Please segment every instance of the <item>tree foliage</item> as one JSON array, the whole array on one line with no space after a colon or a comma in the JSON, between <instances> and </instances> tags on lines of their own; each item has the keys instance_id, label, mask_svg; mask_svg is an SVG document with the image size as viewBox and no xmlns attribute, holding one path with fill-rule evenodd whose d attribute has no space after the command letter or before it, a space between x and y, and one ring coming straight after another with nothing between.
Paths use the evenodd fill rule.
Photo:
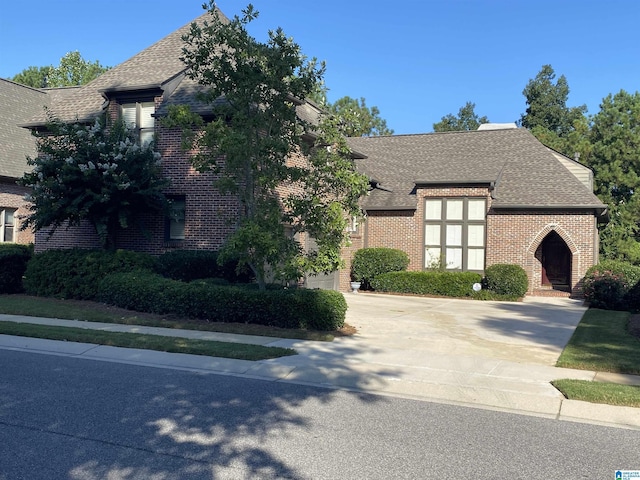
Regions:
<instances>
[{"instance_id":1,"label":"tree foliage","mask_svg":"<svg viewBox=\"0 0 640 480\"><path fill-rule=\"evenodd\" d=\"M42 67L30 66L10 79L17 83L35 88L46 88L48 85L48 80L50 73L53 68L52 66L46 66Z\"/></svg>"},{"instance_id":2,"label":"tree foliage","mask_svg":"<svg viewBox=\"0 0 640 480\"><path fill-rule=\"evenodd\" d=\"M380 117L380 112L377 106L367 107L365 98L361 97L357 99L345 96L332 103L327 100L327 95L329 90L322 80L320 81L309 94L307 98L314 102L321 108L337 117L340 121L339 126L345 136L351 137L391 135L395 132L387 127L386 120Z\"/></svg>"},{"instance_id":3,"label":"tree foliage","mask_svg":"<svg viewBox=\"0 0 640 480\"><path fill-rule=\"evenodd\" d=\"M13 77L12 81L36 88L57 87L83 85L90 82L110 68L101 65L99 61L91 62L84 59L78 50L67 53L62 57L58 66L47 66L41 67L31 66L27 68Z\"/></svg>"},{"instance_id":4,"label":"tree foliage","mask_svg":"<svg viewBox=\"0 0 640 480\"><path fill-rule=\"evenodd\" d=\"M640 93L631 94L622 90L614 95L609 95L602 101L599 112L594 117L590 136L592 147L589 164L594 171L596 192L600 199L609 205L611 220L602 232L601 241L602 250L606 257L624 259L640 265Z\"/></svg>"},{"instance_id":5,"label":"tree foliage","mask_svg":"<svg viewBox=\"0 0 640 480\"><path fill-rule=\"evenodd\" d=\"M65 223L75 226L87 219L94 227L105 248L114 248L117 229L130 227L140 213L161 211L166 206L162 191L168 183L161 177L160 155L152 150L152 144L140 147L133 132L127 130L121 121L106 129L103 121L98 120L91 126L74 123L64 123L52 118L45 133L37 133L38 157L28 159L28 164L33 167L32 171L25 174L19 183L32 189L30 199L32 203L31 212L26 218L21 228L33 227L36 231L50 226L53 231Z\"/></svg>"},{"instance_id":6,"label":"tree foliage","mask_svg":"<svg viewBox=\"0 0 640 480\"><path fill-rule=\"evenodd\" d=\"M269 273L283 279L298 278L302 271L316 272L331 271L340 265L340 248L345 240L346 215L358 214L358 199L366 191L368 180L356 172L338 122L334 116L327 116L314 128L302 122L296 113L296 105L319 87L325 67L303 56L300 47L280 29L270 31L267 43L259 42L248 34L246 27L258 14L250 5L227 23L222 21L212 1L209 5L210 19L202 27L194 23L184 39L183 60L190 76L207 89L201 98L211 106L215 119L208 121L182 107L172 109L165 125L182 126L187 145L199 152L192 157L192 164L201 172L214 172L215 186L221 193L236 196L240 202L233 231L221 251L221 258L235 257L252 269L260 286L264 289ZM297 237L303 233L313 236L318 248L304 255ZM311 129L316 139L311 149L303 136ZM299 154L306 154L307 162L290 161Z\"/></svg>"},{"instance_id":7,"label":"tree foliage","mask_svg":"<svg viewBox=\"0 0 640 480\"><path fill-rule=\"evenodd\" d=\"M479 117L475 112L475 103L467 102L464 106L459 109L457 116L449 114L441 118L441 121L433 124L433 128L434 132L461 131L477 130L481 124L489 123L489 119L485 116Z\"/></svg>"},{"instance_id":8,"label":"tree foliage","mask_svg":"<svg viewBox=\"0 0 640 480\"><path fill-rule=\"evenodd\" d=\"M573 129L573 122L586 112L586 106L568 108L566 104L569 92L569 87L565 76L561 75L554 84L556 75L551 65L544 65L534 79L530 80L523 91L528 106L520 121L522 126L529 129L539 126L556 133L561 137L566 135Z\"/></svg>"},{"instance_id":9,"label":"tree foliage","mask_svg":"<svg viewBox=\"0 0 640 480\"><path fill-rule=\"evenodd\" d=\"M556 77L555 72L551 65L544 65L534 79L530 79L522 92L526 99L527 108L525 114L521 115L520 125L528 129L544 144L572 158L575 153L588 154L588 147L585 151L585 127L585 114L587 110L585 105L577 107L567 107L566 103L569 95L569 87L565 76L561 75L554 83Z\"/></svg>"},{"instance_id":10,"label":"tree foliage","mask_svg":"<svg viewBox=\"0 0 640 480\"><path fill-rule=\"evenodd\" d=\"M375 106L371 107L367 107L365 98L355 99L348 96L345 96L332 103L327 104L328 110L341 120L340 127L344 135L350 137L392 135L394 131L388 128L385 120L381 118L379 109Z\"/></svg>"}]
</instances>

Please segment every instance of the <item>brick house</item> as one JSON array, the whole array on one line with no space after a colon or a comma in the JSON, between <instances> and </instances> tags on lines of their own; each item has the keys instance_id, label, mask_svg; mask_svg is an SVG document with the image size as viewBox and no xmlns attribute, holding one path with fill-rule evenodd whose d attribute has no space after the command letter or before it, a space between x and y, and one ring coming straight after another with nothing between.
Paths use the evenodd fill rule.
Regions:
<instances>
[{"instance_id":1,"label":"brick house","mask_svg":"<svg viewBox=\"0 0 640 480\"><path fill-rule=\"evenodd\" d=\"M579 294L582 279L587 269L598 261L598 221L606 221L606 207L593 193L593 175L588 168L544 146L528 131L511 124L487 124L477 131L361 138L349 138L350 147L361 154L357 162L358 168L372 179L373 189L362 203L367 220L353 239L352 249L382 246L401 249L410 255L410 270L421 270L437 264L440 259L447 269L483 272L486 266L499 263L510 263L523 266L529 278L529 294L561 294L565 292ZM341 274L341 285L346 286L348 271Z\"/></svg>"},{"instance_id":2,"label":"brick house","mask_svg":"<svg viewBox=\"0 0 640 480\"><path fill-rule=\"evenodd\" d=\"M412 270L424 269L441 255L448 269L482 271L488 264L515 263L523 266L531 279L529 294L543 289L577 290L586 269L597 261L598 243L596 224L607 208L592 194L592 172L575 162L546 148L524 129L512 129L349 139L358 168L371 178L372 190L362 203L367 221L352 225L351 243L343 255L348 264L356 248L382 246L402 249L410 255ZM112 119L122 116L138 130L141 141L155 137L157 150L162 156L164 175L172 180L166 194L174 201L171 214L143 217L147 237L136 227L118 232L117 247L159 254L174 249L218 249L231 231L231 223L238 206L234 197L221 195L212 189L212 175L198 173L189 163L189 154L181 150L181 131L162 126L159 121L170 105L186 104L206 118L208 107L195 99L200 86L186 77L184 65L180 59L188 24L84 86L47 92L50 113L61 120L92 123L96 117L105 114ZM78 228L60 229L51 237L46 231L36 232L36 252L52 248L95 247L100 243L90 224ZM349 290L349 267L338 273L304 279L307 286ZM310 103L296 105L298 116L312 122L320 112ZM42 110L22 124L32 128L42 128L47 122ZM304 249L313 245L302 238ZM207 13L195 20L199 23L207 18Z\"/></svg>"},{"instance_id":3,"label":"brick house","mask_svg":"<svg viewBox=\"0 0 640 480\"><path fill-rule=\"evenodd\" d=\"M24 198L29 190L16 184L17 179L23 176L28 167L26 160L27 156L33 157L36 153L35 142L30 132L19 125L27 121L33 116L42 112L43 107L48 101L48 96L44 91L24 86L4 79L0 79L0 242L29 244L34 242L33 232L26 230L20 231L20 218L28 213L29 204Z\"/></svg>"},{"instance_id":4,"label":"brick house","mask_svg":"<svg viewBox=\"0 0 640 480\"><path fill-rule=\"evenodd\" d=\"M211 174L197 172L190 164L190 152L184 152L181 147L181 130L174 128L165 128L160 121L171 105L187 105L206 119L211 113L210 106L197 100L196 95L202 87L186 76L185 66L180 59L184 45L182 37L190 31L191 22L126 61L109 70L93 81L80 87L51 90L47 102L49 114L62 121L92 124L96 118L106 115L109 122L120 117L137 130L141 143L155 138L155 148L162 157L163 175L172 181L165 193L172 201L172 211L167 215L148 215L138 220L144 229L133 226L117 233L116 248L159 254L175 249L218 250L231 230L239 206L236 198L216 192L212 186L214 178ZM60 227L51 236L48 230L36 231L35 252L56 248L96 248L101 244L93 227L87 222L79 227L68 228ZM298 102L295 107L298 117L307 122L317 122L319 109L308 102ZM46 128L47 116L41 107L29 120L21 122L24 127L35 129ZM200 23L208 19L210 14L206 13L193 21ZM304 249L309 247L303 234L299 239ZM321 279L309 278L309 286L316 285ZM300 158L292 157L291 162L299 162ZM286 184L280 190L286 193Z\"/></svg>"}]
</instances>

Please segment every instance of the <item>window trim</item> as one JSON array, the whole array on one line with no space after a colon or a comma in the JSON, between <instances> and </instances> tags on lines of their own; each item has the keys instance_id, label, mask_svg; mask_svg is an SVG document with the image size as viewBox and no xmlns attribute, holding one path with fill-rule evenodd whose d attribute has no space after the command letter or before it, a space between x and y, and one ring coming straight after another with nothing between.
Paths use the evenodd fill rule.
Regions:
<instances>
[{"instance_id":1,"label":"window trim","mask_svg":"<svg viewBox=\"0 0 640 480\"><path fill-rule=\"evenodd\" d=\"M127 124L127 127L135 131L137 139L142 143L143 134L147 133L151 133L152 139L149 143L155 140L155 119L153 115L155 112L155 101L139 101L132 101L120 104L120 117L126 123L124 112L126 108L131 108L135 105L135 122L133 127L130 127L131 123ZM153 113L151 117L153 124L149 127L142 127L142 108L153 107Z\"/></svg>"},{"instance_id":2,"label":"window trim","mask_svg":"<svg viewBox=\"0 0 640 480\"><path fill-rule=\"evenodd\" d=\"M0 243L15 243L16 225L16 215L17 209L15 208L3 207L5 208L0 208ZM11 212L13 220L13 222L9 224L7 222L7 212ZM6 234L8 229L11 229L11 240L6 240L7 234Z\"/></svg>"},{"instance_id":3,"label":"window trim","mask_svg":"<svg viewBox=\"0 0 640 480\"><path fill-rule=\"evenodd\" d=\"M424 202L423 235L423 269L428 268L427 262L432 257L427 253L429 249L438 249L440 253L440 258L447 262L447 248L461 249L461 263L460 268L444 268L448 271L460 271L483 272L486 267L487 228L486 223L487 201L486 197L462 196L456 197L425 197ZM482 200L484 204L484 215L482 220L477 219L469 220L469 203L474 200ZM483 250L483 270L469 269L469 254L470 250ZM484 230L482 245L469 245L469 226L482 226ZM462 219L447 219L447 202L461 201L462 199ZM448 244L447 239L447 226L461 226L460 245ZM439 225L439 244L427 243L427 229L428 225ZM428 206L428 201L440 201L440 212L439 219L427 218L429 213Z\"/></svg>"},{"instance_id":4,"label":"window trim","mask_svg":"<svg viewBox=\"0 0 640 480\"><path fill-rule=\"evenodd\" d=\"M187 204L185 195L167 195L168 202L182 202L183 206L183 213L184 217L182 221L183 225L183 232L182 237L171 237L171 205L169 205L169 209L165 217L165 230L164 232L165 242L176 243L184 242L186 238L186 212Z\"/></svg>"}]
</instances>

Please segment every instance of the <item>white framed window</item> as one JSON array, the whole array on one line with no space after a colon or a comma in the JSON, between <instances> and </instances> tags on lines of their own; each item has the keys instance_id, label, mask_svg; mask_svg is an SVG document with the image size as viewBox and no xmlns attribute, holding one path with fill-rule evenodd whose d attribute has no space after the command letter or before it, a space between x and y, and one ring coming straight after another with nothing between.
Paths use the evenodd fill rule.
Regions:
<instances>
[{"instance_id":1,"label":"white framed window","mask_svg":"<svg viewBox=\"0 0 640 480\"><path fill-rule=\"evenodd\" d=\"M129 103L121 105L122 118L128 128L135 130L141 145L146 145L154 140L154 131L155 119L153 115L155 112L155 104L152 102L137 102L135 103Z\"/></svg>"},{"instance_id":2,"label":"white framed window","mask_svg":"<svg viewBox=\"0 0 640 480\"><path fill-rule=\"evenodd\" d=\"M15 223L15 215L16 209L5 208L0 210L0 242L7 243L14 243Z\"/></svg>"},{"instance_id":3,"label":"white framed window","mask_svg":"<svg viewBox=\"0 0 640 480\"><path fill-rule=\"evenodd\" d=\"M484 271L486 239L486 198L457 197L455 198L425 198L425 228L424 243L425 251L424 268L431 268L435 265L441 265L450 270L475 271Z\"/></svg>"},{"instance_id":4,"label":"white framed window","mask_svg":"<svg viewBox=\"0 0 640 480\"><path fill-rule=\"evenodd\" d=\"M426 201L425 216L426 220L442 220L442 199L429 199Z\"/></svg>"},{"instance_id":5,"label":"white framed window","mask_svg":"<svg viewBox=\"0 0 640 480\"><path fill-rule=\"evenodd\" d=\"M346 232L353 234L357 234L358 233L360 224L357 216L352 216L346 227Z\"/></svg>"},{"instance_id":6,"label":"white framed window","mask_svg":"<svg viewBox=\"0 0 640 480\"><path fill-rule=\"evenodd\" d=\"M170 204L168 213L165 222L165 236L166 240L184 240L185 238L186 201L184 196L176 196L169 199Z\"/></svg>"}]
</instances>

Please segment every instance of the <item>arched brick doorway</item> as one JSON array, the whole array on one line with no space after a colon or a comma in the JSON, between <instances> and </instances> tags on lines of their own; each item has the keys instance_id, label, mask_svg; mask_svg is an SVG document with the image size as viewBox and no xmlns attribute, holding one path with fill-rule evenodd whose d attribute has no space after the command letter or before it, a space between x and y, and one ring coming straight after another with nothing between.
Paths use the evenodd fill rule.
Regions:
<instances>
[{"instance_id":1,"label":"arched brick doorway","mask_svg":"<svg viewBox=\"0 0 640 480\"><path fill-rule=\"evenodd\" d=\"M541 277L541 286L547 288L571 292L571 283L572 255L571 251L561 236L555 230L548 233L539 246L536 252L536 256L539 260L542 268Z\"/></svg>"}]
</instances>

